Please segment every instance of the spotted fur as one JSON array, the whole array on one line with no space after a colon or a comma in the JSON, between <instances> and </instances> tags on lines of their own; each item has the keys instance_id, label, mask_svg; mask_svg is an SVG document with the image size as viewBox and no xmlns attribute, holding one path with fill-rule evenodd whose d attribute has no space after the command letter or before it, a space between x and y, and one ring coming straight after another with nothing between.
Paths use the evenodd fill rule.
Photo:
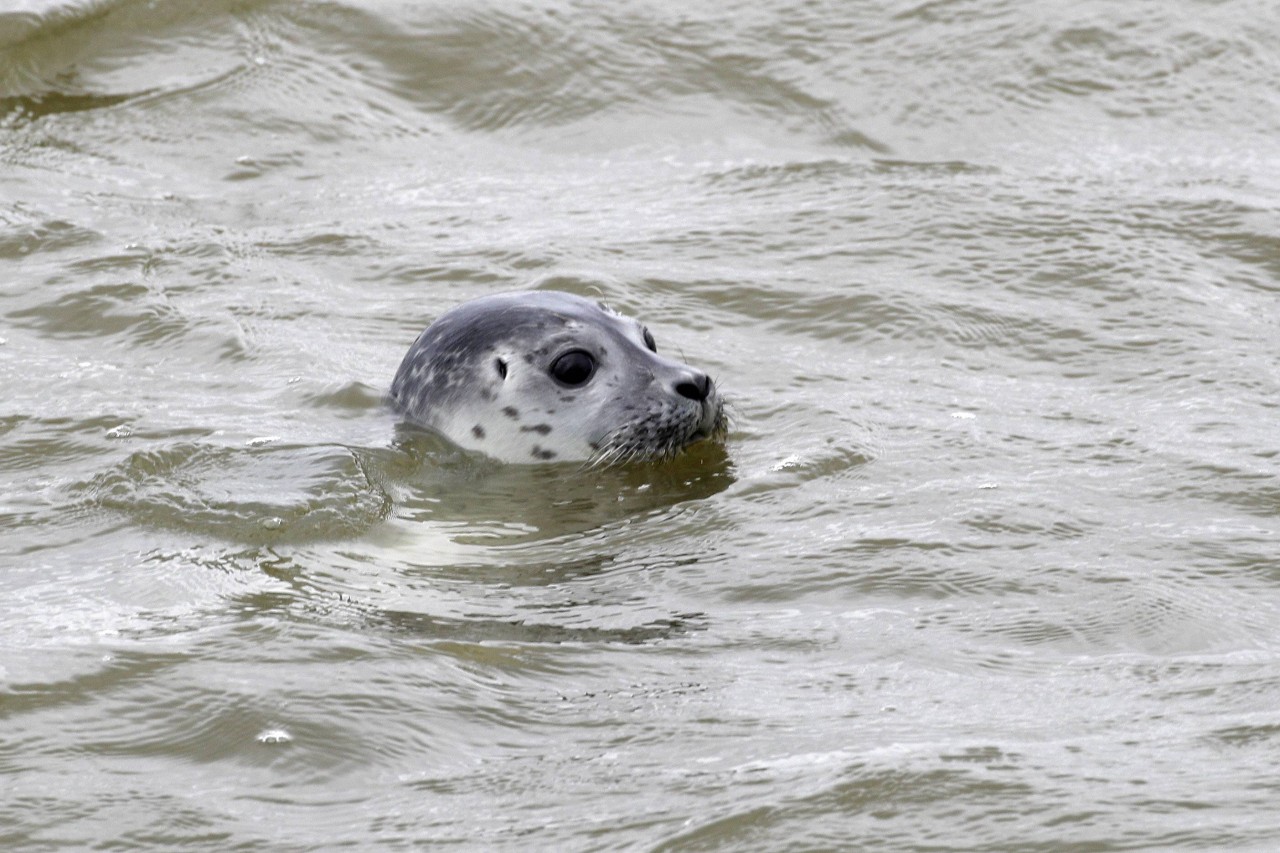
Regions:
<instances>
[{"instance_id":1,"label":"spotted fur","mask_svg":"<svg viewBox=\"0 0 1280 853\"><path fill-rule=\"evenodd\" d=\"M727 428L724 408L716 386L705 373L654 352L652 337L641 324L591 300L559 291L500 293L461 304L442 315L417 338L402 361L391 386L391 402L410 421L438 431L458 445L510 462L585 461L597 465L673 457L691 444L704 439L723 440ZM557 358L576 350L589 354L595 367L588 380L576 386L560 381L552 371Z\"/></svg>"}]
</instances>

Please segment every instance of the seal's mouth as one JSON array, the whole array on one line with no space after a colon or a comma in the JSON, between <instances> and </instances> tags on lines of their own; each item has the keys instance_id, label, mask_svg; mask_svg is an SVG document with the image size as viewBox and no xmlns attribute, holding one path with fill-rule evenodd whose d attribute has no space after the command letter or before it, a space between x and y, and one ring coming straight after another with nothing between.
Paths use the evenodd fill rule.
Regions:
<instances>
[{"instance_id":1,"label":"seal's mouth","mask_svg":"<svg viewBox=\"0 0 1280 853\"><path fill-rule=\"evenodd\" d=\"M700 403L700 410L694 422L671 423L671 413L655 418L643 418L622 425L592 446L596 451L587 463L589 468L638 461L659 462L673 458L693 445L709 440L723 440L728 434L729 417L722 400L717 398ZM685 408L686 418L693 413Z\"/></svg>"},{"instance_id":2,"label":"seal's mouth","mask_svg":"<svg viewBox=\"0 0 1280 853\"><path fill-rule=\"evenodd\" d=\"M710 430L705 428L699 427L689 436L688 443L691 444L708 439L712 436Z\"/></svg>"}]
</instances>

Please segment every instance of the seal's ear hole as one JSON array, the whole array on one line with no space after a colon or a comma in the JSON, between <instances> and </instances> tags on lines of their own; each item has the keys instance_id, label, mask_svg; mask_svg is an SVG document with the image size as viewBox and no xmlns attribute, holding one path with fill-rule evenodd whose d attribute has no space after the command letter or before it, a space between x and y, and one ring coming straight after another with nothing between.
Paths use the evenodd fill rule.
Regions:
<instances>
[{"instance_id":1,"label":"seal's ear hole","mask_svg":"<svg viewBox=\"0 0 1280 853\"><path fill-rule=\"evenodd\" d=\"M498 374L501 379L505 380L507 373L507 364L502 358L497 358L495 361L495 367Z\"/></svg>"},{"instance_id":2,"label":"seal's ear hole","mask_svg":"<svg viewBox=\"0 0 1280 853\"><path fill-rule=\"evenodd\" d=\"M652 334L647 328L643 328L643 340L645 345L650 351L657 352L656 343Z\"/></svg>"},{"instance_id":3,"label":"seal's ear hole","mask_svg":"<svg viewBox=\"0 0 1280 853\"><path fill-rule=\"evenodd\" d=\"M555 380L564 385L572 387L583 385L591 378L595 367L595 359L588 352L581 350L571 350L557 357L550 367L550 373Z\"/></svg>"}]
</instances>

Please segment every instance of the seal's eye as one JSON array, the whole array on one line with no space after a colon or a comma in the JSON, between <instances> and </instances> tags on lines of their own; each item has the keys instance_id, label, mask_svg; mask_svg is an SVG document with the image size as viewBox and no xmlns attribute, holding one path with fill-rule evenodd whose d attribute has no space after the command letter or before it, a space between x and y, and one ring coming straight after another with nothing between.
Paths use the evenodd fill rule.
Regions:
<instances>
[{"instance_id":1,"label":"seal's eye","mask_svg":"<svg viewBox=\"0 0 1280 853\"><path fill-rule=\"evenodd\" d=\"M578 386L586 383L592 376L595 366L595 360L590 354L582 350L572 350L557 357L551 366L550 371L554 379L567 386Z\"/></svg>"},{"instance_id":2,"label":"seal's eye","mask_svg":"<svg viewBox=\"0 0 1280 853\"><path fill-rule=\"evenodd\" d=\"M503 359L499 358L495 360L495 367L498 374L501 379L505 380L507 373L507 364Z\"/></svg>"},{"instance_id":3,"label":"seal's eye","mask_svg":"<svg viewBox=\"0 0 1280 853\"><path fill-rule=\"evenodd\" d=\"M643 340L645 345L650 351L657 352L656 343L650 331L646 327L643 330Z\"/></svg>"}]
</instances>

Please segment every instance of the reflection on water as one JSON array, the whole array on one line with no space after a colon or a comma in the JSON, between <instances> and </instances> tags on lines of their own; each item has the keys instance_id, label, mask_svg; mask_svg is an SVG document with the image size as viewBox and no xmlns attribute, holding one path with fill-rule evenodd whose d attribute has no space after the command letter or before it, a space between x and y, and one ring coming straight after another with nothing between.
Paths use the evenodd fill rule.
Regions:
<instances>
[{"instance_id":1,"label":"reflection on water","mask_svg":"<svg viewBox=\"0 0 1280 853\"><path fill-rule=\"evenodd\" d=\"M601 527L685 502L699 502L723 491L733 482L733 463L722 443L699 442L669 463L635 463L606 467L574 462L542 465L502 465L479 455L449 449L444 439L412 427L403 427L400 447L420 463L408 480L412 490L399 502L398 515L420 521L463 522L468 527L493 523L528 532L527 540L581 536Z\"/></svg>"},{"instance_id":2,"label":"reflection on water","mask_svg":"<svg viewBox=\"0 0 1280 853\"><path fill-rule=\"evenodd\" d=\"M0 11L0 700L1 839L10 848L182 849L457 846L469 849L1272 849L1278 842L1277 524L1278 126L1271 8L1257 0L1134 6L968 3L564 4L312 4L112 0ZM669 352L710 370L734 408L731 436L666 464L501 466L398 423L382 400L401 356L425 324L468 297L532 286L602 298L651 327Z\"/></svg>"}]
</instances>

